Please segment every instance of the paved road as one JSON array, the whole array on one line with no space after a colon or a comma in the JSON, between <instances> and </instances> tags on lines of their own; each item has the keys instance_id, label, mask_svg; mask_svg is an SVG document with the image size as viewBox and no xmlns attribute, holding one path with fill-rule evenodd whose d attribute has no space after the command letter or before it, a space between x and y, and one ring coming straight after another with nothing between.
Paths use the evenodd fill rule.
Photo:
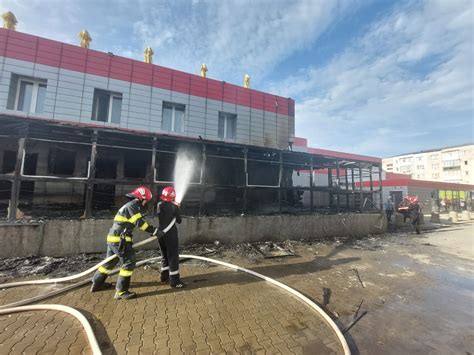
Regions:
<instances>
[{"instance_id":1,"label":"paved road","mask_svg":"<svg viewBox=\"0 0 474 355\"><path fill-rule=\"evenodd\" d=\"M298 257L274 259L256 259L232 249L223 250L216 258L247 267L291 285L319 303L323 303L323 288L331 289L327 310L343 328L349 324L363 299L359 312L369 312L346 334L354 353L369 354L465 354L474 351L473 272L472 224L462 224L416 235L409 233L388 234L357 241L314 243L292 242ZM251 276L199 263L184 263L181 270L189 286L186 290L173 291L157 282L157 271L140 269L134 274L133 287L141 296L136 300L118 303L112 299L113 291L91 294L85 287L51 299L46 302L70 305L83 311L92 322L105 353L173 353L276 353L289 354L342 353L332 332L317 315L291 296ZM89 351L82 329L76 321L59 313L50 311L19 314L0 318L0 353L77 353ZM0 293L1 304L5 304L49 290L55 286L12 288Z\"/></svg>"}]
</instances>

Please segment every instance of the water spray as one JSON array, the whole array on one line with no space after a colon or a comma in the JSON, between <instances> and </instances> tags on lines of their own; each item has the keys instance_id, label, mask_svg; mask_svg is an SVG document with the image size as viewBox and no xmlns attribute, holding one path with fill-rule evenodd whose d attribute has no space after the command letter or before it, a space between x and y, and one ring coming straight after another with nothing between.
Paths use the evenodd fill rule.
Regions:
<instances>
[{"instance_id":1,"label":"water spray","mask_svg":"<svg viewBox=\"0 0 474 355\"><path fill-rule=\"evenodd\" d=\"M174 179L176 195L176 202L181 203L188 188L190 184L196 165L195 160L192 155L185 151L178 151L177 156L176 162L175 164Z\"/></svg>"}]
</instances>

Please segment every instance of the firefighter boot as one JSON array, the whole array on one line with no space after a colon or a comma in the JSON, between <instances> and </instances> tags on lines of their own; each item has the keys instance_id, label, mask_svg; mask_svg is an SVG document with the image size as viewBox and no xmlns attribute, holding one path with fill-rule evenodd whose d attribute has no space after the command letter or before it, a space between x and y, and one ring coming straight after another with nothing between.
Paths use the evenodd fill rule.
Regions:
<instances>
[{"instance_id":1,"label":"firefighter boot","mask_svg":"<svg viewBox=\"0 0 474 355\"><path fill-rule=\"evenodd\" d=\"M92 285L90 290L91 292L95 292L112 288L114 286L110 283L105 282L105 281L108 276L108 274L104 272L101 272L101 271L100 267L99 269L94 275L92 279Z\"/></svg>"},{"instance_id":2,"label":"firefighter boot","mask_svg":"<svg viewBox=\"0 0 474 355\"><path fill-rule=\"evenodd\" d=\"M129 291L130 284L131 280L131 276L119 276L117 280L116 292L114 298L117 299L123 299L128 300L134 298L136 298L136 293L132 292ZM124 272L123 270L120 271Z\"/></svg>"},{"instance_id":3,"label":"firefighter boot","mask_svg":"<svg viewBox=\"0 0 474 355\"><path fill-rule=\"evenodd\" d=\"M113 284L105 282L104 283L96 284L98 283L93 283L90 290L92 292L96 292L104 290L112 289L113 288Z\"/></svg>"},{"instance_id":4,"label":"firefighter boot","mask_svg":"<svg viewBox=\"0 0 474 355\"><path fill-rule=\"evenodd\" d=\"M160 282L164 283L168 283L170 279L169 272L168 268L167 270L162 270L160 276Z\"/></svg>"},{"instance_id":5,"label":"firefighter boot","mask_svg":"<svg viewBox=\"0 0 474 355\"><path fill-rule=\"evenodd\" d=\"M127 300L131 299L136 298L136 294L135 292L131 292L127 290L128 291L120 291L122 292L117 291L115 294L114 299L122 299Z\"/></svg>"},{"instance_id":6,"label":"firefighter boot","mask_svg":"<svg viewBox=\"0 0 474 355\"><path fill-rule=\"evenodd\" d=\"M184 288L186 285L180 278L179 272L178 274L172 275L170 275L170 286L173 288Z\"/></svg>"}]
</instances>

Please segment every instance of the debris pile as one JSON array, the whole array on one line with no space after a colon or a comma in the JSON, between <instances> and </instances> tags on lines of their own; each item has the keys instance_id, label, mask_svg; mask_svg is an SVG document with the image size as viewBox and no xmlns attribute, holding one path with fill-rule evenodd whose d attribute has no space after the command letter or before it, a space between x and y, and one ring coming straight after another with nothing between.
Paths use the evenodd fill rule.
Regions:
<instances>
[{"instance_id":1,"label":"debris pile","mask_svg":"<svg viewBox=\"0 0 474 355\"><path fill-rule=\"evenodd\" d=\"M64 257L45 257L33 256L1 259L0 268L0 280L5 280L18 277L23 277L35 275L47 275L51 277L60 277L76 273L80 270L90 267L100 262L102 258L102 254L81 254L76 256Z\"/></svg>"}]
</instances>

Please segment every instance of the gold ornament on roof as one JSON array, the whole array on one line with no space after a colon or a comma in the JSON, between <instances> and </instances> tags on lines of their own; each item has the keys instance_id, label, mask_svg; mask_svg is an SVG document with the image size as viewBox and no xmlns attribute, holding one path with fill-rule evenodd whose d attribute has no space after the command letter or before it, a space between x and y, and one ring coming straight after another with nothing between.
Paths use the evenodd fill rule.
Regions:
<instances>
[{"instance_id":1,"label":"gold ornament on roof","mask_svg":"<svg viewBox=\"0 0 474 355\"><path fill-rule=\"evenodd\" d=\"M154 63L153 62L153 55L154 53L151 47L149 47L149 46L145 48L144 55L144 62L150 64Z\"/></svg>"},{"instance_id":2,"label":"gold ornament on roof","mask_svg":"<svg viewBox=\"0 0 474 355\"><path fill-rule=\"evenodd\" d=\"M4 20L3 27L4 28L14 30L16 29L17 20L15 16L12 12L9 11L3 14L2 13L3 22Z\"/></svg>"},{"instance_id":3,"label":"gold ornament on roof","mask_svg":"<svg viewBox=\"0 0 474 355\"><path fill-rule=\"evenodd\" d=\"M201 73L201 77L204 77L205 79L206 75L207 71L208 71L207 67L205 63L204 62L201 66L201 70L200 68Z\"/></svg>"},{"instance_id":4,"label":"gold ornament on roof","mask_svg":"<svg viewBox=\"0 0 474 355\"><path fill-rule=\"evenodd\" d=\"M250 88L250 76L247 74L245 74L244 78L244 82L243 86L246 88Z\"/></svg>"},{"instance_id":5,"label":"gold ornament on roof","mask_svg":"<svg viewBox=\"0 0 474 355\"><path fill-rule=\"evenodd\" d=\"M90 43L92 40L88 31L84 29L79 33L80 43L80 47L85 48L89 48Z\"/></svg>"}]
</instances>

